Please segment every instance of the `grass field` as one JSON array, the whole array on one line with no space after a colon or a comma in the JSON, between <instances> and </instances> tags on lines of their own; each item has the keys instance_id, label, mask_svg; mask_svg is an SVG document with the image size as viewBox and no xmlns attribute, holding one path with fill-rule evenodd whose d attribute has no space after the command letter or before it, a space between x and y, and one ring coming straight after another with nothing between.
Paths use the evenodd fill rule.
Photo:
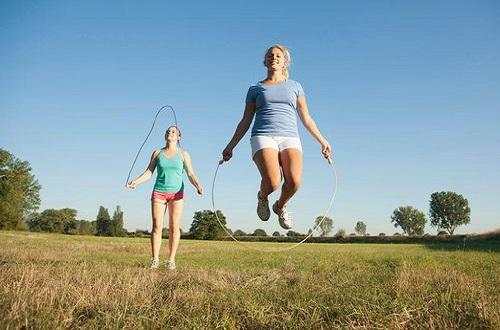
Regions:
<instances>
[{"instance_id":1,"label":"grass field","mask_svg":"<svg viewBox=\"0 0 500 330\"><path fill-rule=\"evenodd\" d=\"M464 251L455 245L361 244L305 244L289 252L272 253L248 250L232 242L181 241L176 271L167 271L163 263L160 269L153 271L146 268L149 262L149 240L142 238L107 238L0 231L0 328L17 329L22 327L40 329L73 328L184 328L317 329L321 328L392 329L500 329L500 252L488 252L484 245ZM242 243L266 251L285 246L279 243ZM165 240L161 252L166 255ZM490 250L499 251L497 245Z\"/></svg>"}]
</instances>

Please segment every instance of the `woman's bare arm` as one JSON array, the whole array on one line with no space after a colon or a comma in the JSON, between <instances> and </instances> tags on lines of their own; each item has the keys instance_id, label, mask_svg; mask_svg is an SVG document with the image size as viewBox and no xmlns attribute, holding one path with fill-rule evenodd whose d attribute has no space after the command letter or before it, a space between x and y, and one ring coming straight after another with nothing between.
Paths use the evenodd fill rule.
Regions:
<instances>
[{"instance_id":1,"label":"woman's bare arm","mask_svg":"<svg viewBox=\"0 0 500 330\"><path fill-rule=\"evenodd\" d=\"M196 188L197 192L201 195L203 193L203 189L192 167L192 163L190 155L185 151L183 151L184 164L184 168L186 171L188 178L192 185Z\"/></svg>"},{"instance_id":2,"label":"woman's bare arm","mask_svg":"<svg viewBox=\"0 0 500 330\"><path fill-rule=\"evenodd\" d=\"M130 188L134 188L138 186L140 184L148 180L152 175L155 169L156 165L156 160L161 150L155 150L152 155L149 163L147 168L146 169L140 176L133 180L132 180L128 183L128 187Z\"/></svg>"},{"instance_id":3,"label":"woman's bare arm","mask_svg":"<svg viewBox=\"0 0 500 330\"><path fill-rule=\"evenodd\" d=\"M331 147L327 140L323 136L321 133L312 117L310 116L305 96L302 95L297 98L297 110L300 118L304 126L315 139L320 143L323 155L326 158L330 157L331 151Z\"/></svg>"},{"instance_id":4,"label":"woman's bare arm","mask_svg":"<svg viewBox=\"0 0 500 330\"><path fill-rule=\"evenodd\" d=\"M251 125L255 112L256 105L255 102L247 102L245 108L242 118L238 124L234 134L232 138L226 147L223 152L223 157L224 161L228 161L232 156L232 151L246 133Z\"/></svg>"}]
</instances>

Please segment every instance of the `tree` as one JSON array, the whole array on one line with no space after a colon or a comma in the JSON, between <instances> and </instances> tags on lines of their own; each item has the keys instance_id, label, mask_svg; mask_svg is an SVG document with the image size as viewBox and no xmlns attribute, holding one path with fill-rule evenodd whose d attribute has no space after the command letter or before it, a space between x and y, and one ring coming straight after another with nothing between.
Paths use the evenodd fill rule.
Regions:
<instances>
[{"instance_id":1,"label":"tree","mask_svg":"<svg viewBox=\"0 0 500 330\"><path fill-rule=\"evenodd\" d=\"M347 232L343 229L339 229L335 235L335 237L339 238L343 238L347 237Z\"/></svg>"},{"instance_id":2,"label":"tree","mask_svg":"<svg viewBox=\"0 0 500 330\"><path fill-rule=\"evenodd\" d=\"M67 208L62 209L45 209L42 213L38 214L34 214L28 221L28 225L31 231L55 232L60 233L70 234L74 234L79 233L77 229L78 225L76 218L77 212L76 210Z\"/></svg>"},{"instance_id":3,"label":"tree","mask_svg":"<svg viewBox=\"0 0 500 330\"><path fill-rule=\"evenodd\" d=\"M426 222L427 221L424 213L410 206L401 206L393 211L393 215L391 217L391 221L397 229L398 225L406 234L411 236L416 235L423 235Z\"/></svg>"},{"instance_id":4,"label":"tree","mask_svg":"<svg viewBox=\"0 0 500 330\"><path fill-rule=\"evenodd\" d=\"M112 224L108 210L102 206L100 206L97 217L96 218L96 235L99 236L112 236Z\"/></svg>"},{"instance_id":5,"label":"tree","mask_svg":"<svg viewBox=\"0 0 500 330\"><path fill-rule=\"evenodd\" d=\"M24 229L26 225L25 220L34 212L39 209L40 201L39 192L41 187L31 172L31 168L29 163L16 158L8 151L0 148L0 229Z\"/></svg>"},{"instance_id":6,"label":"tree","mask_svg":"<svg viewBox=\"0 0 500 330\"><path fill-rule=\"evenodd\" d=\"M461 195L454 192L446 192L436 192L431 195L430 206L430 213L431 225L440 229L444 229L452 236L457 227L463 225L470 223L470 209L468 204L468 200Z\"/></svg>"},{"instance_id":7,"label":"tree","mask_svg":"<svg viewBox=\"0 0 500 330\"><path fill-rule=\"evenodd\" d=\"M280 237L281 235L278 231L274 231L276 232L273 232L272 236L275 237Z\"/></svg>"},{"instance_id":8,"label":"tree","mask_svg":"<svg viewBox=\"0 0 500 330\"><path fill-rule=\"evenodd\" d=\"M328 236L331 231L332 231L333 225L333 221L331 218L324 216L318 216L315 220L315 225L318 229L320 232L320 236L323 237Z\"/></svg>"},{"instance_id":9,"label":"tree","mask_svg":"<svg viewBox=\"0 0 500 330\"><path fill-rule=\"evenodd\" d=\"M227 234L224 229L220 225L218 221L214 212L210 210L204 210L195 212L191 226L190 231L195 239L214 240L223 237ZM217 215L224 228L226 228L226 219L220 210L217 210Z\"/></svg>"},{"instance_id":10,"label":"tree","mask_svg":"<svg viewBox=\"0 0 500 330\"><path fill-rule=\"evenodd\" d=\"M112 231L111 236L126 236L126 232L123 227L123 214L124 214L120 207L121 206L116 206L116 208L113 214L112 221L111 219L112 224L111 227Z\"/></svg>"},{"instance_id":11,"label":"tree","mask_svg":"<svg viewBox=\"0 0 500 330\"><path fill-rule=\"evenodd\" d=\"M77 231L79 235L96 235L96 221L78 220L76 220L77 226Z\"/></svg>"},{"instance_id":12,"label":"tree","mask_svg":"<svg viewBox=\"0 0 500 330\"><path fill-rule=\"evenodd\" d=\"M235 231L233 235L234 236L246 236L247 234L243 231L238 229L238 230Z\"/></svg>"},{"instance_id":13,"label":"tree","mask_svg":"<svg viewBox=\"0 0 500 330\"><path fill-rule=\"evenodd\" d=\"M264 229L256 229L253 234L253 236L267 236L267 234Z\"/></svg>"},{"instance_id":14,"label":"tree","mask_svg":"<svg viewBox=\"0 0 500 330\"><path fill-rule=\"evenodd\" d=\"M359 221L356 223L355 230L358 235L360 235L364 236L366 233L367 228L366 224L362 221Z\"/></svg>"}]
</instances>

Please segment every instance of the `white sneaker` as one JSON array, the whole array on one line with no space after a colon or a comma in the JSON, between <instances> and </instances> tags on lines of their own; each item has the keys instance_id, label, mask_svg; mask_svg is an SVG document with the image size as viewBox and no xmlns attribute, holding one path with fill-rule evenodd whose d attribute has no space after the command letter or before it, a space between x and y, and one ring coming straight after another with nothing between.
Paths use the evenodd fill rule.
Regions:
<instances>
[{"instance_id":1,"label":"white sneaker","mask_svg":"<svg viewBox=\"0 0 500 330\"><path fill-rule=\"evenodd\" d=\"M259 217L262 221L268 221L270 217L270 212L268 199L261 199L260 196L260 192L258 192L257 196L258 202L257 209L257 213Z\"/></svg>"},{"instance_id":2,"label":"white sneaker","mask_svg":"<svg viewBox=\"0 0 500 330\"><path fill-rule=\"evenodd\" d=\"M150 269L154 269L158 268L159 264L159 259L151 259L150 268Z\"/></svg>"},{"instance_id":3,"label":"white sneaker","mask_svg":"<svg viewBox=\"0 0 500 330\"><path fill-rule=\"evenodd\" d=\"M166 264L167 269L170 270L175 270L176 268L175 261L167 261Z\"/></svg>"},{"instance_id":4,"label":"white sneaker","mask_svg":"<svg viewBox=\"0 0 500 330\"><path fill-rule=\"evenodd\" d=\"M286 206L283 206L280 210L277 205L279 201L276 201L273 205L273 212L278 215L279 224L283 229L287 229L287 230L292 228L292 219L286 208Z\"/></svg>"}]
</instances>

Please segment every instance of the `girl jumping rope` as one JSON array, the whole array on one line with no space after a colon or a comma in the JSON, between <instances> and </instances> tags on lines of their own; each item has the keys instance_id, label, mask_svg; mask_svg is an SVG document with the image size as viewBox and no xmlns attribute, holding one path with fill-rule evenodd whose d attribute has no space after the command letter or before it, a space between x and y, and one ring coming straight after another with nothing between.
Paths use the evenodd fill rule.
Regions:
<instances>
[{"instance_id":1,"label":"girl jumping rope","mask_svg":"<svg viewBox=\"0 0 500 330\"><path fill-rule=\"evenodd\" d=\"M160 249L164 215L167 209L169 213L169 257L166 265L169 270L175 270L175 257L180 238L180 221L184 204L184 193L183 172L186 171L189 180L196 189L198 194L202 195L203 189L196 176L192 168L191 159L189 155L185 150L181 150L179 146L179 142L181 135L180 130L175 126L170 126L165 133L166 147L154 151L147 169L137 178L128 182L128 188L134 188L146 181L152 176L153 172L157 169L157 176L151 198L152 218L153 222L151 240L152 259L149 267L153 269L159 267L159 253Z\"/></svg>"},{"instance_id":2,"label":"girl jumping rope","mask_svg":"<svg viewBox=\"0 0 500 330\"><path fill-rule=\"evenodd\" d=\"M266 221L270 218L268 196L281 185L282 173L284 180L279 198L272 206L273 212L277 215L280 226L285 229L290 229L292 225L291 215L287 211L286 204L300 187L303 167L302 149L297 127L296 112L304 126L320 145L323 156L329 160L331 148L327 140L323 137L309 113L304 93L301 84L289 78L288 69L290 62L290 53L285 46L277 44L270 47L267 51L264 58L264 64L267 69L267 78L250 87L247 93L245 110L233 136L222 153L224 162L230 160L234 148L249 129L255 115L255 120L251 133L251 139L252 157L261 175L260 189L257 195L257 214L261 220Z\"/></svg>"}]
</instances>

